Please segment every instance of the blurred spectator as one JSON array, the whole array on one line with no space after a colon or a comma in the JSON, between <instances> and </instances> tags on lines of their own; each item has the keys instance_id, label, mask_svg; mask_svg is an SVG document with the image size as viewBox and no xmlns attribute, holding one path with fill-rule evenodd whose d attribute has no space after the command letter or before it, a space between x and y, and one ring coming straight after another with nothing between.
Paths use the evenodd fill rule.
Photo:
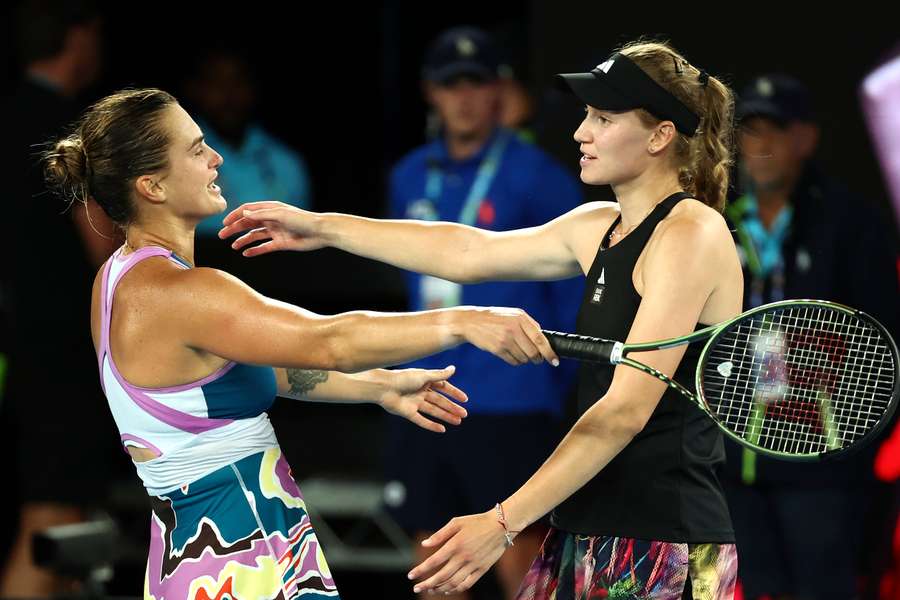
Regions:
<instances>
[{"instance_id":1,"label":"blurred spectator","mask_svg":"<svg viewBox=\"0 0 900 600\"><path fill-rule=\"evenodd\" d=\"M896 218L900 220L900 169L896 168L900 163L900 44L896 44L877 68L867 75L860 86L860 98L870 133L888 190L891 194ZM865 597L875 597L876 591L880 600L900 600L900 497L900 427L895 426L893 432L880 446L875 463L875 473L879 479L892 485L893 490L890 532L886 532L877 557L881 560L872 567L875 575L884 574L882 578L870 581L870 589ZM900 275L900 256L896 264Z\"/></svg>"},{"instance_id":2,"label":"blurred spectator","mask_svg":"<svg viewBox=\"0 0 900 600\"><path fill-rule=\"evenodd\" d=\"M31 564L31 534L47 527L84 520L86 509L105 498L103 483L109 479L110 445L102 443L114 438L97 378L90 337L89 304L91 282L98 266L108 257L119 240L113 225L92 201L67 206L36 197L46 193L36 158L42 146L75 119L82 105L78 96L98 78L101 66L101 20L97 8L87 0L26 0L19 8L16 21L17 47L24 69L23 77L3 100L5 157L3 178L15 259L11 261L6 306L12 325L8 389L2 406L4 438L10 437L13 473L4 489L19 496L20 504L18 531L0 581L0 596L41 597L60 591L65 584L54 575Z\"/></svg>"},{"instance_id":3,"label":"blurred spectator","mask_svg":"<svg viewBox=\"0 0 900 600\"><path fill-rule=\"evenodd\" d=\"M791 76L774 74L757 77L738 98L740 173L743 193L725 211L733 227L744 271L746 308L787 298L813 298L830 300L869 312L896 335L898 322L898 287L890 232L871 206L823 172L814 159L820 133L809 89ZM855 597L865 515L875 488L872 467L874 445L842 461L825 464L784 463L760 456L730 443L726 485L738 543L740 576L747 600L769 596L774 598L848 600Z\"/></svg>"},{"instance_id":4,"label":"blurred spectator","mask_svg":"<svg viewBox=\"0 0 900 600\"><path fill-rule=\"evenodd\" d=\"M223 156L224 162L218 169L219 175L218 181L228 200L228 211L246 202L265 200L278 200L303 208L310 208L312 194L307 168L301 156L276 138L257 121L255 112L259 94L258 87L247 59L238 53L222 49L214 49L203 55L198 61L186 89L189 99L195 108L207 143ZM221 227L222 214L202 221L197 228L197 235L214 238Z\"/></svg>"},{"instance_id":5,"label":"blurred spectator","mask_svg":"<svg viewBox=\"0 0 900 600\"><path fill-rule=\"evenodd\" d=\"M442 33L428 49L423 72L426 95L435 112L436 139L403 157L392 171L390 187L391 217L456 222L493 230L507 230L541 225L581 204L578 182L542 151L501 125L501 62L497 45L485 32L472 28L455 28ZM402 483L405 494L397 494L396 517L420 541L456 515L484 511L519 487L549 455L559 437L554 428L574 380L574 364L552 369L531 365L515 368L461 347L415 364L456 364L458 382L470 395L466 425L437 438L420 436L413 428L390 426L389 477ZM553 282L491 283L464 286L432 277L408 273L409 308L416 310L453 306L459 304L520 306L544 326L568 331L573 329L581 292L580 279ZM504 596L512 599L542 541L543 529L534 526L520 534L496 566ZM418 562L431 552L416 544Z\"/></svg>"}]
</instances>

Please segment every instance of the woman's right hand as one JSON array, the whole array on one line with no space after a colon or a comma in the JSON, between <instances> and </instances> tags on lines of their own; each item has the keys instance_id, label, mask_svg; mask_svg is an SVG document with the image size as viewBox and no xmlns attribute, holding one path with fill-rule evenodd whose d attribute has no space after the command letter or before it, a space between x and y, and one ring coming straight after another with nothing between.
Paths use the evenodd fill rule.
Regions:
<instances>
[{"instance_id":1,"label":"woman's right hand","mask_svg":"<svg viewBox=\"0 0 900 600\"><path fill-rule=\"evenodd\" d=\"M327 245L321 234L320 219L321 215L280 202L272 201L263 201L244 204L234 209L223 219L223 227L217 234L222 240L238 233L246 232L232 242L232 249L239 250L246 247L241 254L250 257L283 250L306 251L318 249ZM247 246L256 242L263 242L248 248Z\"/></svg>"},{"instance_id":2,"label":"woman's right hand","mask_svg":"<svg viewBox=\"0 0 900 600\"><path fill-rule=\"evenodd\" d=\"M492 353L512 365L520 365L529 362L537 364L546 361L557 367L560 360L541 331L540 325L523 310L515 308L491 307L460 307L461 314L462 332L466 341L485 351Z\"/></svg>"}]
</instances>

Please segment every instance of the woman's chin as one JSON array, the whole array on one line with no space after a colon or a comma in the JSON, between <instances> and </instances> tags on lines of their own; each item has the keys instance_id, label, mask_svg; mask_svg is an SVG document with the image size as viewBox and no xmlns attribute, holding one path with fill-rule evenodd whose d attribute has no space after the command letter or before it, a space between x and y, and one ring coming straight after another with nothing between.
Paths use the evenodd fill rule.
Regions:
<instances>
[{"instance_id":1,"label":"woman's chin","mask_svg":"<svg viewBox=\"0 0 900 600\"><path fill-rule=\"evenodd\" d=\"M220 191L219 193L211 194L215 204L215 212L211 214L219 214L227 209L228 205L227 201Z\"/></svg>"}]
</instances>

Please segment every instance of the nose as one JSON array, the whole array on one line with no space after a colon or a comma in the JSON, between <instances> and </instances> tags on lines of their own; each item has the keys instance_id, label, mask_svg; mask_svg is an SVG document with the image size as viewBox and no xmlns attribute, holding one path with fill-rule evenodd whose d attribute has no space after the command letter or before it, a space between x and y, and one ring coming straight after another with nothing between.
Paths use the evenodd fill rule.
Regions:
<instances>
[{"instance_id":1,"label":"nose","mask_svg":"<svg viewBox=\"0 0 900 600\"><path fill-rule=\"evenodd\" d=\"M586 143L590 143L590 137L585 126L586 119L581 122L579 126L575 131L573 135L573 139L579 144Z\"/></svg>"},{"instance_id":2,"label":"nose","mask_svg":"<svg viewBox=\"0 0 900 600\"><path fill-rule=\"evenodd\" d=\"M221 165L224 161L223 157L217 152L213 149L211 149L213 154L212 161L212 168L216 168Z\"/></svg>"}]
</instances>

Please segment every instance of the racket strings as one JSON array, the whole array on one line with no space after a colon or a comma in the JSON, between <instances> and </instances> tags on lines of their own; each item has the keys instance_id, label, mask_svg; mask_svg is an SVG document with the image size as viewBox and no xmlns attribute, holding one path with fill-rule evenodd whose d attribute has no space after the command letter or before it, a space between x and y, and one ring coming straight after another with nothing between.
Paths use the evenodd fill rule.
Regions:
<instances>
[{"instance_id":1,"label":"racket strings","mask_svg":"<svg viewBox=\"0 0 900 600\"><path fill-rule=\"evenodd\" d=\"M845 447L859 440L876 426L887 411L895 385L896 367L890 346L879 329L854 315L827 307L797 305L756 314L737 322L722 334L708 351L701 377L701 386L710 412L730 430L748 442L766 449L795 455L816 454Z\"/></svg>"}]
</instances>

